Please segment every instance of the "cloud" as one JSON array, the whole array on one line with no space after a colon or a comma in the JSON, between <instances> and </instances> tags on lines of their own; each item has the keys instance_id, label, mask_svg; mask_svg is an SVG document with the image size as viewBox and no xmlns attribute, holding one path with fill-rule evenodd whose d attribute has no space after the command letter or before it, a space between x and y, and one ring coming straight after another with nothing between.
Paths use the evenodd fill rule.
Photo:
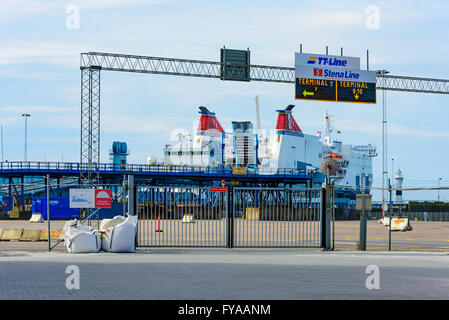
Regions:
<instances>
[{"instance_id":1,"label":"cloud","mask_svg":"<svg viewBox=\"0 0 449 320\"><path fill-rule=\"evenodd\" d=\"M101 122L102 132L125 134L127 133L143 135L150 134L158 134L165 135L172 128L181 127L183 126L179 124L185 122L176 117L150 116L138 116L116 115L107 114L102 117Z\"/></svg>"},{"instance_id":2,"label":"cloud","mask_svg":"<svg viewBox=\"0 0 449 320\"><path fill-rule=\"evenodd\" d=\"M0 64L34 63L44 63L61 64L75 66L79 66L80 53L86 46L79 44L71 44L63 42L7 42L5 41L0 48Z\"/></svg>"},{"instance_id":3,"label":"cloud","mask_svg":"<svg viewBox=\"0 0 449 320\"><path fill-rule=\"evenodd\" d=\"M31 113L37 112L40 113L64 113L79 112L79 108L75 107L71 107L51 106L9 106L1 107L0 105L0 111L10 113L26 113L24 112Z\"/></svg>"},{"instance_id":4,"label":"cloud","mask_svg":"<svg viewBox=\"0 0 449 320\"><path fill-rule=\"evenodd\" d=\"M390 135L411 136L416 137L416 136L432 138L449 138L449 132L428 130L419 127L415 125L414 127L407 126L401 125L393 125L389 124L387 127L387 134ZM343 130L352 132L365 133L376 135L382 134L382 127L381 123L377 124L373 123L362 122L355 120L341 120L338 127Z\"/></svg>"},{"instance_id":5,"label":"cloud","mask_svg":"<svg viewBox=\"0 0 449 320\"><path fill-rule=\"evenodd\" d=\"M50 0L41 1L33 0L2 0L0 3L0 24L10 23L27 19L39 15L47 15L60 13L62 16L65 12L66 5L76 5L82 10L96 10L133 7L137 6L157 4L171 2L167 0L94 0L74 0L70 1Z\"/></svg>"}]
</instances>

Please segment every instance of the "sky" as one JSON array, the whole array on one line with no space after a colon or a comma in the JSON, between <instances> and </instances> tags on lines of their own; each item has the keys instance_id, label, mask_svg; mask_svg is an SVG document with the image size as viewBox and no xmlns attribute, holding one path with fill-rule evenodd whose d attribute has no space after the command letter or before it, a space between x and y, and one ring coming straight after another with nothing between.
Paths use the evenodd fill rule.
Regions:
<instances>
[{"instance_id":1,"label":"sky","mask_svg":"<svg viewBox=\"0 0 449 320\"><path fill-rule=\"evenodd\" d=\"M303 52L324 54L327 45L330 54L339 55L342 46L345 55L361 57L361 68L366 68L366 49L370 52L370 70L386 69L393 75L417 76L444 79L449 73L448 55L449 3L445 1L249 1L99 0L44 1L39 0L1 0L0 5L0 108L4 139L4 160L19 161L24 159L24 113L29 113L27 159L33 161L79 161L80 139L80 53L92 51L219 61L221 48L251 49L251 64L294 67L294 54L302 43ZM341 131L337 138L348 144L376 144L379 156L373 160L374 186L381 186L382 158L382 104L364 104L294 101L294 85L277 83L224 81L212 79L112 72L104 71L101 76L101 162L108 162L112 141L126 141L130 150L129 163L144 163L147 156L154 156L161 160L163 146L174 141L177 130L185 129L191 131L198 121L198 106L203 105L215 112L223 127L230 128L232 120L248 120L256 122L254 96L259 96L262 129L274 129L276 118L275 110L295 103L294 116L303 131L312 135L323 128L322 116L327 110L334 118L334 128ZM388 170L400 168L404 175L404 186L419 186L436 187L440 177L440 185L449 186L448 160L449 118L449 96L387 91L388 155ZM428 191L422 198L436 198L436 191ZM440 192L441 199L449 201L449 190ZM379 103L382 92L378 91Z\"/></svg>"}]
</instances>

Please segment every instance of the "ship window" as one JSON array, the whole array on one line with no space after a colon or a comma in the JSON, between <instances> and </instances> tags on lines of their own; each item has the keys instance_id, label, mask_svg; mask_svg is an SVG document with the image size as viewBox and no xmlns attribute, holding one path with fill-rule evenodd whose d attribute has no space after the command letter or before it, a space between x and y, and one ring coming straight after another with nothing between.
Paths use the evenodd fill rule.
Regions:
<instances>
[{"instance_id":1,"label":"ship window","mask_svg":"<svg viewBox=\"0 0 449 320\"><path fill-rule=\"evenodd\" d=\"M182 151L178 151L178 156L182 156Z\"/></svg>"}]
</instances>

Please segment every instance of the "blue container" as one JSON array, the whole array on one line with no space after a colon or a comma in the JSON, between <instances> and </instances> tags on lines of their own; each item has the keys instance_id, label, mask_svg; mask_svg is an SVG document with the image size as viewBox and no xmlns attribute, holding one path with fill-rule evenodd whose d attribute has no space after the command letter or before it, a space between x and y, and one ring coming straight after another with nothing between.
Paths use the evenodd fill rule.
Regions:
<instances>
[{"instance_id":1,"label":"blue container","mask_svg":"<svg viewBox=\"0 0 449 320\"><path fill-rule=\"evenodd\" d=\"M116 216L119 215L124 215L123 208L123 203L111 203L111 208L103 208L99 210L99 213L100 219L111 219Z\"/></svg>"},{"instance_id":2,"label":"blue container","mask_svg":"<svg viewBox=\"0 0 449 320\"><path fill-rule=\"evenodd\" d=\"M69 198L57 197L59 198L50 198L50 219L61 220L80 219L80 209L76 208L70 208L69 205L70 205ZM103 208L99 210L100 219L112 218L118 215L123 215L123 203L112 203L110 208ZM42 217L45 221L47 218L47 197L32 197L32 213L38 213L42 214Z\"/></svg>"},{"instance_id":3,"label":"blue container","mask_svg":"<svg viewBox=\"0 0 449 320\"><path fill-rule=\"evenodd\" d=\"M50 198L50 219L58 220L65 219L63 220L76 219L74 218L80 219L80 209L74 208L69 208L69 198L59 198ZM42 214L42 217L45 221L47 218L47 197L32 197L32 214L38 213Z\"/></svg>"}]
</instances>

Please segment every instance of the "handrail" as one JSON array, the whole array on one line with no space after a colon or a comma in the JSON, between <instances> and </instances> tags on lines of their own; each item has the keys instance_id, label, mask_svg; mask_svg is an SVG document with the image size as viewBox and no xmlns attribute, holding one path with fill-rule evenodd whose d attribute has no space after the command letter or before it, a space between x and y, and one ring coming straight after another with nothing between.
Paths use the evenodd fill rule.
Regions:
<instances>
[{"instance_id":1,"label":"handrail","mask_svg":"<svg viewBox=\"0 0 449 320\"><path fill-rule=\"evenodd\" d=\"M207 175L233 175L232 168L228 167L187 166L187 165L180 166L157 164L153 165L145 164L123 164L101 163L99 164L93 163L89 169L89 164L85 163L69 162L52 162L48 161L44 162L38 161L14 161L10 162L0 162L0 172L4 172L17 170L24 171L45 171L49 170L60 171L85 171L90 170L94 171L107 172L118 171L122 173L126 172L171 173L199 173ZM275 175L280 176L287 176L310 175L309 171L303 169L283 168L261 168L250 170L243 176ZM234 176L241 176L236 174Z\"/></svg>"}]
</instances>

